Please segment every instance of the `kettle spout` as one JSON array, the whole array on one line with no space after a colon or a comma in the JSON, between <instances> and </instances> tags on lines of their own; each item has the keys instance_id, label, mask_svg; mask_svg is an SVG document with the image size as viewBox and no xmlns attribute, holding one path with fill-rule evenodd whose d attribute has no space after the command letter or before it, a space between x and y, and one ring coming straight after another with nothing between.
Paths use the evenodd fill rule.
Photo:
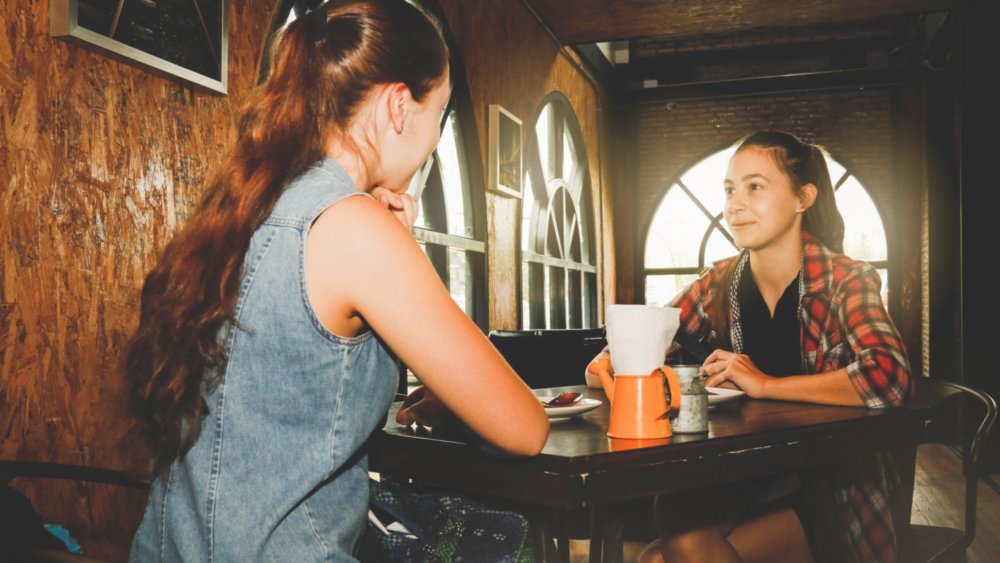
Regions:
<instances>
[{"instance_id":1,"label":"kettle spout","mask_svg":"<svg viewBox=\"0 0 1000 563\"><path fill-rule=\"evenodd\" d=\"M587 371L598 376L609 402L613 401L615 383L611 373L611 363L609 357L602 357L590 363L587 368Z\"/></svg>"}]
</instances>

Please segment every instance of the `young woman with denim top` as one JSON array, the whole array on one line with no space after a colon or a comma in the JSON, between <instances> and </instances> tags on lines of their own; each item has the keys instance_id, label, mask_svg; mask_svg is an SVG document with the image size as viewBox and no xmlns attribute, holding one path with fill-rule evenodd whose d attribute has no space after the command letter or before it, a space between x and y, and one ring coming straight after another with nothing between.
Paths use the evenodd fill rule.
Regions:
<instances>
[{"instance_id":1,"label":"young woman with denim top","mask_svg":"<svg viewBox=\"0 0 1000 563\"><path fill-rule=\"evenodd\" d=\"M290 24L276 42L269 79L251 94L239 121L238 138L207 186L200 208L169 244L143 286L140 323L127 348L123 372L131 380L133 409L152 448L154 480L145 515L132 546L132 561L350 561L367 515L368 481L365 441L384 421L398 384L398 356L429 388L399 413L398 421L432 423L442 404L489 446L513 455L535 455L547 440L548 420L539 402L452 299L409 231L416 214L416 202L404 194L411 177L437 145L442 114L449 99L448 52L437 22L404 0L334 0Z\"/></svg>"}]
</instances>

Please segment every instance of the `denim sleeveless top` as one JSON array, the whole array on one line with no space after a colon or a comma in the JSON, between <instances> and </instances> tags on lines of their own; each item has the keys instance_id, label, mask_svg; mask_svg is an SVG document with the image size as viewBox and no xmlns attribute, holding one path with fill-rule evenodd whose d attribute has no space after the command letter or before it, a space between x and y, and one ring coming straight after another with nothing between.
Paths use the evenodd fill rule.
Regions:
<instances>
[{"instance_id":1,"label":"denim sleeveless top","mask_svg":"<svg viewBox=\"0 0 1000 563\"><path fill-rule=\"evenodd\" d=\"M256 231L244 259L242 283L235 310L238 327L226 327L221 333L229 361L218 385L204 394L209 410L197 441L182 460L177 460L154 480L143 520L132 543L130 561L248 562L269 561L354 561L352 554L367 516L368 496L367 458L364 444L371 433L383 425L396 388L398 370L394 357L371 330L350 339L332 334L321 325L307 298L304 275L304 250L308 229L323 211L344 198L359 194L343 170L333 161L325 158L290 183L267 220Z\"/></svg>"}]
</instances>

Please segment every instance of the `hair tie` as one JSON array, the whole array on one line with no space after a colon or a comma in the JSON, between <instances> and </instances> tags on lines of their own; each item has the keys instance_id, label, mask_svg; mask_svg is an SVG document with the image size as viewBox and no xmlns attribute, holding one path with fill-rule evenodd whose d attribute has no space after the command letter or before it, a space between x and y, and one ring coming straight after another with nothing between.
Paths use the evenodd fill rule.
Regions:
<instances>
[{"instance_id":1,"label":"hair tie","mask_svg":"<svg viewBox=\"0 0 1000 563\"><path fill-rule=\"evenodd\" d=\"M327 33L327 10L318 7L304 14L307 33L310 40L315 43L325 40Z\"/></svg>"}]
</instances>

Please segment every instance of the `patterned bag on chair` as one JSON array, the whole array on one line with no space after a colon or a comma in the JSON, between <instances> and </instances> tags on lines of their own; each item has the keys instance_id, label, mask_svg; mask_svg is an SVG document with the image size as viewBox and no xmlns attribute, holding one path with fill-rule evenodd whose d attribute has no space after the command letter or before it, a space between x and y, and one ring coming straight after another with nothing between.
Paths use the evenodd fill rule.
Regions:
<instances>
[{"instance_id":1,"label":"patterned bag on chair","mask_svg":"<svg viewBox=\"0 0 1000 563\"><path fill-rule=\"evenodd\" d=\"M444 563L471 561L486 563L527 563L541 560L535 555L530 539L528 519L516 512L495 509L455 492L421 488L384 479L380 481L370 480L370 506L369 519L358 555L362 562L387 562L385 561Z\"/></svg>"}]
</instances>

